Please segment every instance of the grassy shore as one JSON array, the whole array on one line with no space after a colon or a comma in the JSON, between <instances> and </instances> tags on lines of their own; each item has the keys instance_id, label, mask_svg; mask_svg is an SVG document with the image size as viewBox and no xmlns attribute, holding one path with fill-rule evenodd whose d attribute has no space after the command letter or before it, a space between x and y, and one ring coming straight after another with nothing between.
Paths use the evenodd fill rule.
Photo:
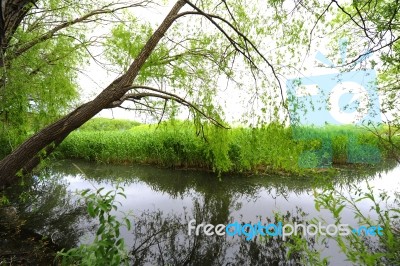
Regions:
<instances>
[{"instance_id":1,"label":"grassy shore","mask_svg":"<svg viewBox=\"0 0 400 266\"><path fill-rule=\"evenodd\" d=\"M323 128L288 128L274 123L258 129L244 128L233 128L228 130L209 126L204 126L204 134L196 134L196 129L191 122L175 121L165 122L159 125L140 125L133 121L110 120L97 118L90 121L78 130L70 135L59 147L57 157L62 158L75 158L101 162L126 164L137 163L154 164L166 167L183 168L197 168L215 171L220 173L227 172L243 172L293 173L300 174L309 172L311 168L318 172L322 168L328 168L331 164L364 163L375 163L387 156L385 152L380 146L377 137L366 129L353 126L327 126Z\"/></svg>"}]
</instances>

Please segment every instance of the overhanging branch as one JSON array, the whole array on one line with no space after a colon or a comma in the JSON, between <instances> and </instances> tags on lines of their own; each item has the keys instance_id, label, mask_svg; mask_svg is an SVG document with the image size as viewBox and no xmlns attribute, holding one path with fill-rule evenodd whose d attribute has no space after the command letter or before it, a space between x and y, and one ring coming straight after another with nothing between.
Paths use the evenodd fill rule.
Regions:
<instances>
[{"instance_id":1,"label":"overhanging branch","mask_svg":"<svg viewBox=\"0 0 400 266\"><path fill-rule=\"evenodd\" d=\"M186 107L190 108L194 110L202 116L213 123L213 124L223 128L229 129L221 123L211 116L207 114L194 104L175 94L157 89L152 87L142 85L144 86L131 86L125 89L130 90L144 89L152 92L147 92L127 93L117 101L113 101L107 108L112 108L119 107L126 101L132 101L136 102L144 98L149 97L163 99L166 101L170 100L178 103Z\"/></svg>"},{"instance_id":2,"label":"overhanging branch","mask_svg":"<svg viewBox=\"0 0 400 266\"><path fill-rule=\"evenodd\" d=\"M176 18L187 15L202 15L207 19L224 35L237 51L245 57L254 68L259 69L253 60L249 50L248 45L258 54L269 67L271 70L273 75L277 81L280 91L281 96L282 104L285 105L285 101L284 97L283 88L276 71L274 67L270 61L266 58L252 41L246 36L236 27L231 23L225 19L220 16L212 14L209 14L203 11L194 4L187 0L184 1L193 8L195 12L190 11L181 13L176 15ZM219 20L225 24L230 28L244 41L245 47L241 45L231 37L229 35L215 20Z\"/></svg>"},{"instance_id":3,"label":"overhanging branch","mask_svg":"<svg viewBox=\"0 0 400 266\"><path fill-rule=\"evenodd\" d=\"M92 11L82 16L69 21L64 22L56 26L50 30L40 36L39 37L21 45L17 50L5 59L10 60L19 56L27 51L34 46L40 43L52 38L56 33L66 28L76 24L81 23L88 22L88 20L95 16L107 14L112 14L120 10L121 10L133 7L141 6L149 2L145 0L138 3L130 4L130 5L115 7L113 9L111 4ZM97 21L95 20L90 20L89 22Z\"/></svg>"}]
</instances>

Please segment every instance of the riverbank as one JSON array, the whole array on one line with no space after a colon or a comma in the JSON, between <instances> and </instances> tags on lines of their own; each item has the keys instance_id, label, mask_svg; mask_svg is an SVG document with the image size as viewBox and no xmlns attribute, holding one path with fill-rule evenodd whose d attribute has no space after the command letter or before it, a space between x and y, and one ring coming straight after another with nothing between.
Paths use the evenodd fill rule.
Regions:
<instances>
[{"instance_id":1,"label":"riverbank","mask_svg":"<svg viewBox=\"0 0 400 266\"><path fill-rule=\"evenodd\" d=\"M57 158L82 159L104 163L129 164L151 164L169 168L198 169L213 171L219 173L231 172L238 173L258 173L301 174L324 171L336 164L374 164L388 157L388 154L380 144L375 134L364 128L352 126L326 126L322 128L293 128L272 124L257 129L247 128L241 128L223 129L205 125L200 133L190 121L171 121L162 123L158 125L141 125L133 121L110 120L97 118L90 121L78 130L72 133L60 146L57 151Z\"/></svg>"}]
</instances>

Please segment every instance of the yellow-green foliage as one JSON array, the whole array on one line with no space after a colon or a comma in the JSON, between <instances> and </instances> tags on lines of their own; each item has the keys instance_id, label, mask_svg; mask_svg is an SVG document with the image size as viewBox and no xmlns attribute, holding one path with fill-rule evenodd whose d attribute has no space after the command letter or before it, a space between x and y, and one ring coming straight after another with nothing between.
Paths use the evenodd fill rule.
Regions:
<instances>
[{"instance_id":1,"label":"yellow-green foliage","mask_svg":"<svg viewBox=\"0 0 400 266\"><path fill-rule=\"evenodd\" d=\"M349 162L349 151L362 159L366 151L361 148L366 145L378 147L378 140L373 134L359 128L343 126L337 127L329 126L322 128L288 128L276 123L257 128L234 128L229 130L206 125L200 134L191 122L173 121L165 122L158 125L139 125L135 122L124 122L112 120L99 120L89 123L82 129L71 134L60 146L59 153L63 158L76 158L99 161L106 163L148 163L171 167L205 168L218 172L281 172L302 173L305 168L320 166L318 151L327 143L331 150L331 161L335 163L344 163ZM104 130L94 125L103 125ZM130 130L121 130L126 128L131 124ZM304 157L305 152L310 156Z\"/></svg>"},{"instance_id":2,"label":"yellow-green foliage","mask_svg":"<svg viewBox=\"0 0 400 266\"><path fill-rule=\"evenodd\" d=\"M123 130L127 130L132 128L132 127L140 125L140 123L135 121L118 119L96 118L90 120L80 127L79 130L95 130L104 131Z\"/></svg>"}]
</instances>

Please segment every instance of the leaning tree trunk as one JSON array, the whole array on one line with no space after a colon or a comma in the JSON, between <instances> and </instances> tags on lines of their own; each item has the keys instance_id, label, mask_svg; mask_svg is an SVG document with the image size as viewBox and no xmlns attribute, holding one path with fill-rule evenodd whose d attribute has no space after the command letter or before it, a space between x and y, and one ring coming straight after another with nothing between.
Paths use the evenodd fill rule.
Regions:
<instances>
[{"instance_id":1,"label":"leaning tree trunk","mask_svg":"<svg viewBox=\"0 0 400 266\"><path fill-rule=\"evenodd\" d=\"M129 89L141 68L156 46L157 44L174 21L179 11L185 4L185 0L178 0L159 27L150 38L138 56L130 66L127 72L113 82L105 89L93 100L82 105L61 119L41 130L27 140L0 162L0 186L6 186L11 184L18 180L18 175L31 171L40 161L42 157L46 156L74 130L79 127L103 109L107 108L112 102L120 99Z\"/></svg>"}]
</instances>

